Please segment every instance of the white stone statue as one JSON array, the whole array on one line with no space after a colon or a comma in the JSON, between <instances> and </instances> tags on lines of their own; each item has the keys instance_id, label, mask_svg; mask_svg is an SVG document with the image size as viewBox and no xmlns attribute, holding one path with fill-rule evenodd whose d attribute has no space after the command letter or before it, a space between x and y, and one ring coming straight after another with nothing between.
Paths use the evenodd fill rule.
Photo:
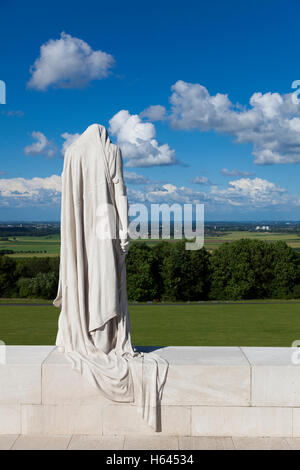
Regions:
<instances>
[{"instance_id":1,"label":"white stone statue","mask_svg":"<svg viewBox=\"0 0 300 470\"><path fill-rule=\"evenodd\" d=\"M58 325L56 344L71 362L73 366L108 398L118 402L135 402L138 406L147 422L156 430L160 428L158 408L167 374L168 363L157 355L136 352L131 342L130 327L126 287L126 274L125 257L129 246L128 227L128 206L125 185L123 179L122 156L119 147L111 143L106 128L98 124L93 124L66 150L62 176L61 235L60 267L58 293L53 305L61 309Z\"/></svg>"}]
</instances>

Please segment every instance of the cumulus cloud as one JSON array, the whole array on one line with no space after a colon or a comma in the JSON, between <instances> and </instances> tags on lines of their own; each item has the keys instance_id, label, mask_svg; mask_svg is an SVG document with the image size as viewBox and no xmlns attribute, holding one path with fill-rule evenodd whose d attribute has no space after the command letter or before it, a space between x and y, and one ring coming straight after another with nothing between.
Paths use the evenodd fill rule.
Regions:
<instances>
[{"instance_id":1,"label":"cumulus cloud","mask_svg":"<svg viewBox=\"0 0 300 470\"><path fill-rule=\"evenodd\" d=\"M127 187L127 193L128 199L130 204L137 203L143 203L147 202L146 194L141 190L134 189L129 187L128 189Z\"/></svg>"},{"instance_id":2,"label":"cumulus cloud","mask_svg":"<svg viewBox=\"0 0 300 470\"><path fill-rule=\"evenodd\" d=\"M52 158L57 151L57 147L56 146L52 141L48 140L46 136L41 132L37 131L33 131L31 135L34 140L36 141L32 143L32 144L25 147L24 151L26 155L44 155L48 158Z\"/></svg>"},{"instance_id":3,"label":"cumulus cloud","mask_svg":"<svg viewBox=\"0 0 300 470\"><path fill-rule=\"evenodd\" d=\"M211 194L216 201L224 201L228 204L236 206L244 205L265 206L269 205L270 206L287 202L290 196L282 197L286 191L284 188L282 188L274 183L267 180L255 177L257 178L242 178L238 180L229 181L227 189L220 189L216 187L212 187ZM300 198L296 197L295 201L300 205Z\"/></svg>"},{"instance_id":4,"label":"cumulus cloud","mask_svg":"<svg viewBox=\"0 0 300 470\"><path fill-rule=\"evenodd\" d=\"M71 134L67 132L64 133L60 135L64 140L64 141L61 152L64 155L68 147L80 137L80 135L79 133Z\"/></svg>"},{"instance_id":5,"label":"cumulus cloud","mask_svg":"<svg viewBox=\"0 0 300 470\"><path fill-rule=\"evenodd\" d=\"M242 179L230 181L225 188L221 188L216 185L211 185L209 191L200 191L184 186L177 186L173 184L164 184L152 189L148 186L146 191L141 191L129 190L128 195L130 203L136 202L155 203L159 204L164 203L171 204L175 203L186 204L205 204L205 210L212 211L220 210L222 212L227 212L231 210L233 214L238 208L243 211L252 212L256 215L261 211L271 210L282 211L295 209L299 209L300 205L300 197L296 195L290 194L283 188L270 181L259 178L240 178Z\"/></svg>"},{"instance_id":6,"label":"cumulus cloud","mask_svg":"<svg viewBox=\"0 0 300 470\"><path fill-rule=\"evenodd\" d=\"M1 196L0 201L0 206L22 207L35 205L40 206L50 206L59 204L61 195L61 177L57 175L53 175L48 177L42 178L36 177L31 179L19 178L0 179L0 192Z\"/></svg>"},{"instance_id":7,"label":"cumulus cloud","mask_svg":"<svg viewBox=\"0 0 300 470\"><path fill-rule=\"evenodd\" d=\"M232 177L251 176L255 176L255 174L254 172L242 171L236 168L232 170L230 170L226 168L222 168L221 170L221 174L228 177Z\"/></svg>"},{"instance_id":8,"label":"cumulus cloud","mask_svg":"<svg viewBox=\"0 0 300 470\"><path fill-rule=\"evenodd\" d=\"M149 122L143 122L138 115L132 115L126 110L121 110L112 117L109 122L109 132L117 138L117 142L121 149L123 155L127 160L125 164L126 167L145 167L159 165L167 165L176 164L175 151L171 149L168 144L159 144L156 138L156 131L154 125Z\"/></svg>"},{"instance_id":9,"label":"cumulus cloud","mask_svg":"<svg viewBox=\"0 0 300 470\"><path fill-rule=\"evenodd\" d=\"M146 196L148 201L154 203L159 203L163 202L168 203L190 203L203 202L209 198L204 192L195 191L190 188L182 186L183 187L178 187L172 184L165 184L160 187L162 188L147 192Z\"/></svg>"},{"instance_id":10,"label":"cumulus cloud","mask_svg":"<svg viewBox=\"0 0 300 470\"><path fill-rule=\"evenodd\" d=\"M152 105L141 112L139 115L142 118L146 118L150 120L151 121L158 121L165 120L166 118L166 109L164 106L158 105Z\"/></svg>"},{"instance_id":11,"label":"cumulus cloud","mask_svg":"<svg viewBox=\"0 0 300 470\"><path fill-rule=\"evenodd\" d=\"M205 176L197 176L191 179L191 183L203 185L210 184L214 184Z\"/></svg>"},{"instance_id":12,"label":"cumulus cloud","mask_svg":"<svg viewBox=\"0 0 300 470\"><path fill-rule=\"evenodd\" d=\"M233 136L238 143L253 143L254 163L259 164L300 163L300 108L294 99L293 93L283 94L268 92L264 94L257 92L251 96L248 107L232 103L226 94L219 93L211 96L205 87L199 84L189 83L179 80L172 86L170 122L173 129L197 129L201 131L213 130L216 132Z\"/></svg>"},{"instance_id":13,"label":"cumulus cloud","mask_svg":"<svg viewBox=\"0 0 300 470\"><path fill-rule=\"evenodd\" d=\"M54 86L58 88L79 88L85 86L92 80L105 78L109 73L110 69L114 64L114 58L109 54L100 50L93 50L90 45L83 40L62 32L59 39L51 39L40 47L40 55L30 68L31 76L27 87L39 90L46 90L49 86Z\"/></svg>"},{"instance_id":14,"label":"cumulus cloud","mask_svg":"<svg viewBox=\"0 0 300 470\"><path fill-rule=\"evenodd\" d=\"M208 191L198 191L186 186L177 186L171 183L152 186L147 183L146 190L135 189L131 187L128 188L128 196L130 204L135 203L156 203L205 204L205 211L214 211L227 212L232 210L232 214L239 210L243 213L252 213L256 216L262 211L270 210L274 213L281 210L282 212L299 210L300 204L300 197L289 193L283 188L270 181L259 178L242 178L238 180L231 180L225 188L220 188L215 185L210 187ZM59 207L61 196L61 177L56 175L43 178L38 177L29 179L21 178L0 178L0 207L24 208L29 207Z\"/></svg>"},{"instance_id":15,"label":"cumulus cloud","mask_svg":"<svg viewBox=\"0 0 300 470\"><path fill-rule=\"evenodd\" d=\"M126 183L131 184L145 184L149 183L150 180L144 176L136 173L134 172L124 172L124 176Z\"/></svg>"}]
</instances>

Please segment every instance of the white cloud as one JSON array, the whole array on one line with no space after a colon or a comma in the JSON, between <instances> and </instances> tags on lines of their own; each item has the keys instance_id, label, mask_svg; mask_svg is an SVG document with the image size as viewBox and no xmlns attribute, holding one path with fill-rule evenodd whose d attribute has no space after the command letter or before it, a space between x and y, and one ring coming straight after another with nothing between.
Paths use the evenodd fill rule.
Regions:
<instances>
[{"instance_id":1,"label":"white cloud","mask_svg":"<svg viewBox=\"0 0 300 470\"><path fill-rule=\"evenodd\" d=\"M85 86L92 80L105 78L109 73L110 68L114 65L114 58L109 54L100 50L94 50L84 41L63 32L58 40L51 39L41 46L39 56L31 67L30 71L32 75L28 83L28 87L40 90L45 90L50 86L55 86L59 88L76 88Z\"/></svg>"},{"instance_id":2,"label":"white cloud","mask_svg":"<svg viewBox=\"0 0 300 470\"><path fill-rule=\"evenodd\" d=\"M155 203L175 203L175 202L184 204L185 203L203 203L209 200L209 195L204 192L195 191L191 188L183 186L179 187L175 185L171 184L163 184L161 187L154 190L147 191L145 195L148 202Z\"/></svg>"},{"instance_id":3,"label":"white cloud","mask_svg":"<svg viewBox=\"0 0 300 470\"><path fill-rule=\"evenodd\" d=\"M60 136L65 140L63 144L61 152L64 155L68 147L80 137L80 135L79 133L71 134L67 132L64 133Z\"/></svg>"},{"instance_id":4,"label":"white cloud","mask_svg":"<svg viewBox=\"0 0 300 470\"><path fill-rule=\"evenodd\" d=\"M131 204L134 203L143 203L147 201L146 196L144 192L140 190L133 189L129 187L128 189L127 187L127 193L128 199Z\"/></svg>"},{"instance_id":5,"label":"white cloud","mask_svg":"<svg viewBox=\"0 0 300 470\"><path fill-rule=\"evenodd\" d=\"M191 181L192 183L197 184L205 185L206 184L212 184L212 182L205 176L197 176L191 179Z\"/></svg>"},{"instance_id":6,"label":"white cloud","mask_svg":"<svg viewBox=\"0 0 300 470\"><path fill-rule=\"evenodd\" d=\"M142 175L138 174L134 172L124 172L124 176L126 183L131 184L145 184L149 183L149 179Z\"/></svg>"},{"instance_id":7,"label":"white cloud","mask_svg":"<svg viewBox=\"0 0 300 470\"><path fill-rule=\"evenodd\" d=\"M246 171L242 171L236 168L232 170L230 170L226 168L222 168L221 170L221 174L228 177L233 177L250 176L254 176L255 174L256 173Z\"/></svg>"},{"instance_id":8,"label":"white cloud","mask_svg":"<svg viewBox=\"0 0 300 470\"><path fill-rule=\"evenodd\" d=\"M32 144L25 147L24 151L26 155L44 155L49 158L53 157L57 150L56 146L52 141L48 140L46 136L41 132L37 131L33 131L31 135L35 140Z\"/></svg>"},{"instance_id":9,"label":"white cloud","mask_svg":"<svg viewBox=\"0 0 300 470\"><path fill-rule=\"evenodd\" d=\"M141 112L139 115L142 118L146 118L150 120L151 121L156 121L165 120L166 118L166 109L164 106L160 105L152 105Z\"/></svg>"},{"instance_id":10,"label":"white cloud","mask_svg":"<svg viewBox=\"0 0 300 470\"><path fill-rule=\"evenodd\" d=\"M117 142L121 149L123 155L127 160L124 166L131 167L145 167L159 165L167 165L176 164L175 151L170 149L169 144L159 144L155 138L156 132L154 125L149 122L143 122L138 115L132 115L126 110L121 110L112 117L109 122L109 130L111 134L117 137Z\"/></svg>"},{"instance_id":11,"label":"white cloud","mask_svg":"<svg viewBox=\"0 0 300 470\"><path fill-rule=\"evenodd\" d=\"M234 105L229 99L227 94L218 93L214 96L209 94L208 90L202 85L189 83L179 80L172 86L170 123L174 129L198 129L202 131L214 130L216 132L233 136L238 143L253 143L254 163L259 164L292 163L300 163L300 108L293 98L293 93L283 94L268 92L264 94L257 92L250 97L248 109L238 104Z\"/></svg>"},{"instance_id":12,"label":"white cloud","mask_svg":"<svg viewBox=\"0 0 300 470\"><path fill-rule=\"evenodd\" d=\"M299 210L300 206L300 197L289 193L283 188L270 181L258 178L242 178L238 180L230 181L225 189L210 185L209 191L200 191L184 186L177 186L171 183L153 186L146 184L146 191L128 188L128 196L130 204L137 202L146 204L153 203L165 203L169 204L178 203L205 204L205 211L218 211L225 213L231 210L231 214L236 214L239 209L241 214L251 213L256 217L261 211L265 212L269 210L273 213L280 210L284 213ZM47 177L27 179L23 178L0 178L0 206L9 208L44 207L59 207L61 196L61 178L58 174Z\"/></svg>"},{"instance_id":13,"label":"white cloud","mask_svg":"<svg viewBox=\"0 0 300 470\"><path fill-rule=\"evenodd\" d=\"M149 189L148 185L146 192L140 191L128 191L129 203L136 202L161 203L172 204L176 202L181 204L188 203L205 205L205 210L212 211L220 210L225 212L231 210L233 215L236 209L240 208L240 210L253 213L257 216L257 211L276 210L299 210L300 204L300 197L297 195L290 194L283 188L270 181L259 178L242 178L238 180L230 181L225 189L219 187L215 185L211 186L209 191L200 191L184 186L179 187L173 184L165 184L158 186L154 189Z\"/></svg>"},{"instance_id":14,"label":"white cloud","mask_svg":"<svg viewBox=\"0 0 300 470\"><path fill-rule=\"evenodd\" d=\"M48 177L42 178L37 177L30 179L20 178L0 179L0 192L1 196L0 201L0 206L6 206L19 207L35 205L40 206L52 206L60 203L61 189L61 177L57 175L53 175Z\"/></svg>"},{"instance_id":15,"label":"white cloud","mask_svg":"<svg viewBox=\"0 0 300 470\"><path fill-rule=\"evenodd\" d=\"M270 206L288 202L289 196L284 194L286 190L272 182L257 177L255 178L242 178L238 180L229 181L227 189L219 189L216 187L212 187L211 194L216 201L222 200L228 204L233 205L252 205L256 207L265 206ZM297 200L300 205L300 198L296 196L295 202Z\"/></svg>"}]
</instances>

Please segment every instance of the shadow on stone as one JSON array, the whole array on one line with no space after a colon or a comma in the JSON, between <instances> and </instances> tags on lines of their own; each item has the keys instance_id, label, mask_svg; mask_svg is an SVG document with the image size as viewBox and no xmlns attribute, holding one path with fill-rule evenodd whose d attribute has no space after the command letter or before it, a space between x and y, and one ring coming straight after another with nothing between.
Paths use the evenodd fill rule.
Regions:
<instances>
[{"instance_id":1,"label":"shadow on stone","mask_svg":"<svg viewBox=\"0 0 300 470\"><path fill-rule=\"evenodd\" d=\"M139 352L143 352L148 353L165 348L167 346L135 346L135 349Z\"/></svg>"}]
</instances>

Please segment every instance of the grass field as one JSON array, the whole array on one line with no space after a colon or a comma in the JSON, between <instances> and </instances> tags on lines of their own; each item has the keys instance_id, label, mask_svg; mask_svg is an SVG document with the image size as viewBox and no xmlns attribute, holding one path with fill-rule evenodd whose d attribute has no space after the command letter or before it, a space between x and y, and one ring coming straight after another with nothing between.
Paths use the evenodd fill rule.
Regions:
<instances>
[{"instance_id":1,"label":"grass field","mask_svg":"<svg viewBox=\"0 0 300 470\"><path fill-rule=\"evenodd\" d=\"M275 241L280 240L285 242L294 249L300 250L300 236L294 234L280 233L255 232L241 231L234 231L232 232L228 232L223 235L219 237L205 237L205 247L209 250L214 250L222 244L226 242L233 242L242 238L256 239L260 240L269 241Z\"/></svg>"},{"instance_id":2,"label":"grass field","mask_svg":"<svg viewBox=\"0 0 300 470\"><path fill-rule=\"evenodd\" d=\"M266 303L257 305L249 303L232 305L215 305L211 304L193 305L134 305L130 305L133 344L138 345L166 346L170 345L209 346L288 346L295 340L300 339L300 305L292 302L286 303L270 304ZM40 345L49 345L55 343L59 310L52 306L10 306L0 305L0 339L7 344Z\"/></svg>"},{"instance_id":3,"label":"grass field","mask_svg":"<svg viewBox=\"0 0 300 470\"><path fill-rule=\"evenodd\" d=\"M47 256L59 256L60 248L60 235L49 235L44 237L27 237L23 236L12 238L10 236L8 241L4 241L0 240L0 250L12 250L16 253L9 255L13 257L27 257L36 256L40 257ZM247 238L271 241L280 240L284 241L295 250L300 251L300 237L294 234L278 233L261 233L241 231L235 231L222 234L220 237L215 237L205 236L205 246L208 250L213 251L225 242L232 242L242 238ZM161 240L147 240L147 244L152 246ZM174 239L169 242L177 242Z\"/></svg>"},{"instance_id":4,"label":"grass field","mask_svg":"<svg viewBox=\"0 0 300 470\"><path fill-rule=\"evenodd\" d=\"M58 256L60 251L60 235L49 235L47 236L39 237L27 236L13 237L9 237L9 241L4 241L0 240L0 250L12 250L16 253L9 256L16 257L28 257L37 256L41 257L46 256Z\"/></svg>"}]
</instances>

